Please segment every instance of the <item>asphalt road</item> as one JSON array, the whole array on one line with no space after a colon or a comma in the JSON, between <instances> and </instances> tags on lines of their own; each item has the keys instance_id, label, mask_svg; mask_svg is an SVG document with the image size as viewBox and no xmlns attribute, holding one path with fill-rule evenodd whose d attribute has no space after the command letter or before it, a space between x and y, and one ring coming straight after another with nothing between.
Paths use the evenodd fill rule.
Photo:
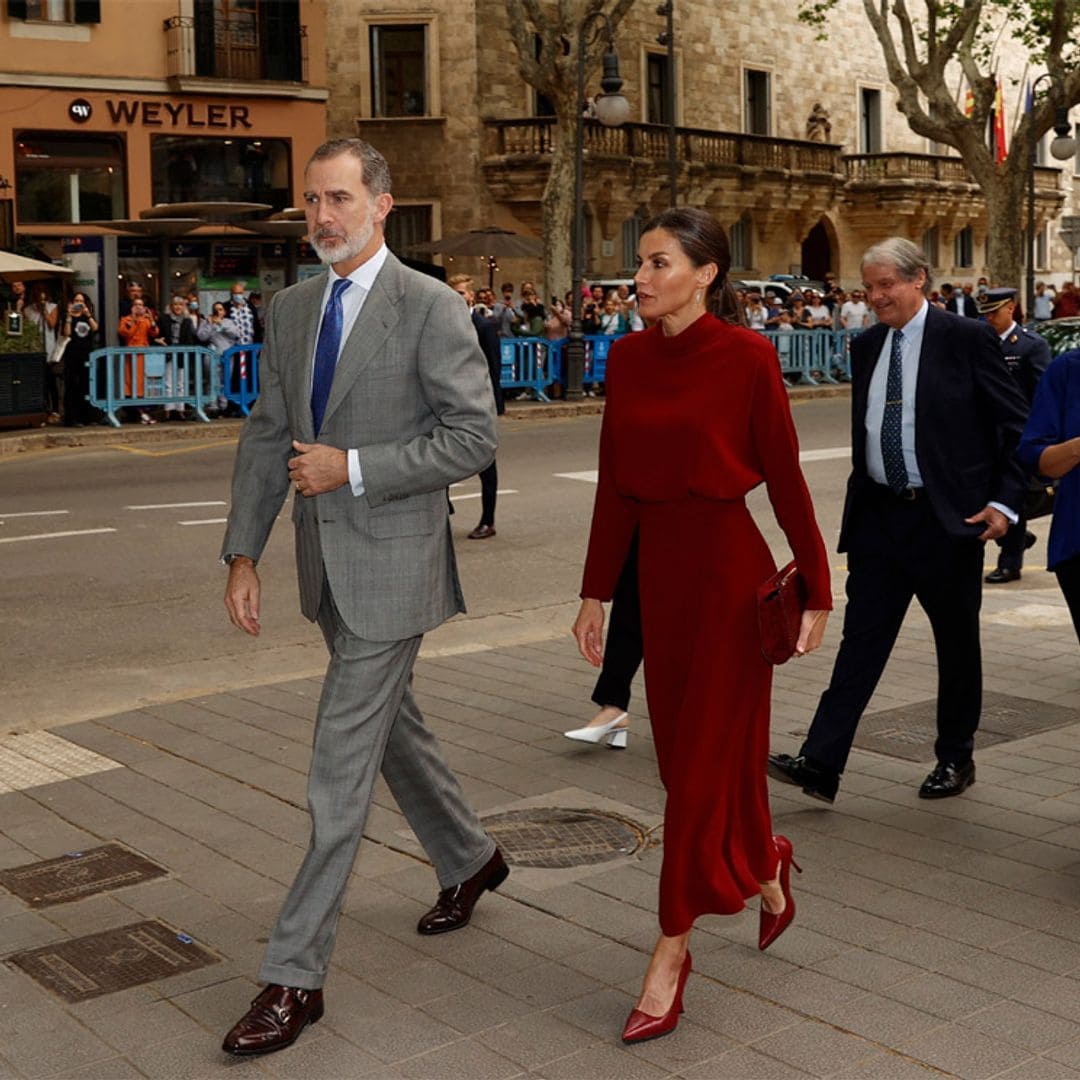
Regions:
<instances>
[{"instance_id":1,"label":"asphalt road","mask_svg":"<svg viewBox=\"0 0 1080 1080\"><path fill-rule=\"evenodd\" d=\"M216 562L226 513L234 443L178 441L164 444L55 449L0 459L0 658L0 733L33 729L225 688L317 673L326 658L318 632L298 614L287 504L260 566L264 588L262 635L254 641L230 627L220 600L226 571ZM479 517L479 484L474 478L452 489L456 510L453 522L469 614L428 637L425 649L454 651L562 634L573 616L592 503L599 416L502 421L496 538L479 542L464 539ZM804 466L828 545L834 543L848 464L849 404L845 397L800 402L793 408L803 450ZM759 522L780 560L787 552L762 490L750 497Z\"/></svg>"}]
</instances>

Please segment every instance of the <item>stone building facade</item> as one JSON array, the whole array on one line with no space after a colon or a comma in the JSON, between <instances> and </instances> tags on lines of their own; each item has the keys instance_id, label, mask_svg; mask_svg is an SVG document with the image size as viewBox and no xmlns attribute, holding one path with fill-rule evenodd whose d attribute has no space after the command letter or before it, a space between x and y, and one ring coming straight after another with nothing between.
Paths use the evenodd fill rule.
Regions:
<instances>
[{"instance_id":1,"label":"stone building facade","mask_svg":"<svg viewBox=\"0 0 1080 1080\"><path fill-rule=\"evenodd\" d=\"M982 196L954 152L913 133L897 107L878 43L865 19L861 0L841 0L824 43L796 19L794 6L775 11L695 0L675 0L675 108L680 203L707 207L730 229L737 274L753 279L777 272L821 277L829 270L849 285L857 279L859 254L870 242L897 231L926 246L939 279L974 280L985 271L986 217ZM519 73L504 0L392 0L390 7L349 0L327 0L329 135L360 135L383 149L395 174L396 211L389 233L397 247L493 224L536 236L542 231L540 206L554 122ZM662 90L670 73L666 48L656 41L665 24L652 2L634 5L615 37L632 119L619 130L586 125L586 192L588 276L610 279L630 275L640 224L668 203L668 135ZM1073 260L1052 223L1074 206L1075 165L1042 157L1036 180L1037 275L1059 283L1071 274ZM1015 122L1027 73L1023 47L1003 36L998 43L1009 129ZM498 276L536 277L536 263L502 264ZM469 272L486 273L485 262L466 260ZM562 291L569 282L556 282L544 292Z\"/></svg>"}]
</instances>

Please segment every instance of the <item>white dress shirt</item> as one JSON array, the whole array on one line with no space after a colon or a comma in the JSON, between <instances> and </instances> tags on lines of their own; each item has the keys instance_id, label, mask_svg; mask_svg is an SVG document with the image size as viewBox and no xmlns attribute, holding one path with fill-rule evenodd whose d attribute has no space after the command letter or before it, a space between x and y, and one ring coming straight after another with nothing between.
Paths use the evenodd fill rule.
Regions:
<instances>
[{"instance_id":1,"label":"white dress shirt","mask_svg":"<svg viewBox=\"0 0 1080 1080\"><path fill-rule=\"evenodd\" d=\"M915 451L915 398L920 356L929 304L924 300L914 317L901 328L903 336L901 346L902 368L902 408L901 437L904 459L910 488L919 488L923 483ZM881 449L881 432L889 367L894 331L891 327L886 336L871 378L868 394L865 425L866 429L866 463L869 477L877 483L888 486Z\"/></svg>"},{"instance_id":2,"label":"white dress shirt","mask_svg":"<svg viewBox=\"0 0 1080 1080\"><path fill-rule=\"evenodd\" d=\"M911 320L901 328L903 339L901 345L902 369L902 409L901 436L903 452L910 488L921 488L923 483L915 451L915 398L920 356L929 304L924 300L919 310ZM866 429L866 463L868 475L877 483L887 486L881 447L881 432L893 335L895 331L891 327L886 336L871 378L868 394L865 425ZM1000 503L991 501L989 505L1002 512L1011 524L1016 524L1019 519L1015 511Z\"/></svg>"},{"instance_id":3,"label":"white dress shirt","mask_svg":"<svg viewBox=\"0 0 1080 1080\"><path fill-rule=\"evenodd\" d=\"M342 293L342 329L338 352L338 359L370 290L387 257L388 250L384 242L372 256L347 276L352 285ZM364 485L361 471L358 448L349 448L347 452L349 481L353 494L358 497L364 494ZM328 271L322 304L324 314L335 282L342 279L331 267ZM311 368L312 380L314 376L314 359L318 339L316 335L316 343L312 353Z\"/></svg>"}]
</instances>

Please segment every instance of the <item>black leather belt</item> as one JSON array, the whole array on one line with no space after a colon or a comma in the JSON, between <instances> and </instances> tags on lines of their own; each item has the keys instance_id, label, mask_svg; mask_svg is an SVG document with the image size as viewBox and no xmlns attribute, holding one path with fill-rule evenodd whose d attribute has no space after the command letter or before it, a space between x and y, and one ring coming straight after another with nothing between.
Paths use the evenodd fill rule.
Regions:
<instances>
[{"instance_id":1,"label":"black leather belt","mask_svg":"<svg viewBox=\"0 0 1080 1080\"><path fill-rule=\"evenodd\" d=\"M916 502L925 498L925 489L921 487L915 488L910 487L902 489L899 493L895 491L887 485L874 484L874 488L878 494L885 498L902 502Z\"/></svg>"}]
</instances>

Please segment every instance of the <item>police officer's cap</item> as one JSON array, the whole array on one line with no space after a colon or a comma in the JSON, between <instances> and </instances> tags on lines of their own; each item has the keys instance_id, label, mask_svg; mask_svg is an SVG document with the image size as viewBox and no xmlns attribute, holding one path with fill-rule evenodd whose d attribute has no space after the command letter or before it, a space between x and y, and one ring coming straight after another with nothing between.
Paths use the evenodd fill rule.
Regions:
<instances>
[{"instance_id":1,"label":"police officer's cap","mask_svg":"<svg viewBox=\"0 0 1080 1080\"><path fill-rule=\"evenodd\" d=\"M988 314L1014 301L1018 290L1014 288L999 287L987 290L977 298L977 309L980 314Z\"/></svg>"}]
</instances>

